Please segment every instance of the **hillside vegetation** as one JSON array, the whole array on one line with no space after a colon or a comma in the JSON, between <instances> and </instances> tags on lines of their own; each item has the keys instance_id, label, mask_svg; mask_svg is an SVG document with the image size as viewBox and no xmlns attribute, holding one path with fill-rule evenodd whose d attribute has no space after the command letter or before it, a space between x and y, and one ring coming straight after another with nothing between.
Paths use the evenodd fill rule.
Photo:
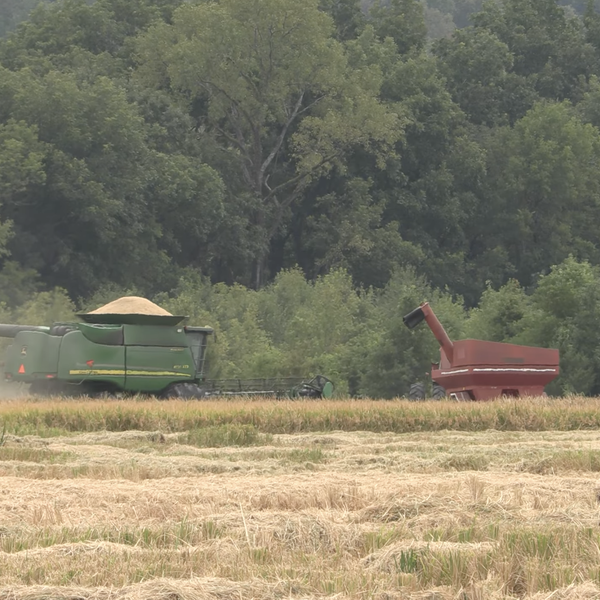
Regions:
<instances>
[{"instance_id":1,"label":"hillside vegetation","mask_svg":"<svg viewBox=\"0 0 600 600\"><path fill-rule=\"evenodd\" d=\"M404 332L400 317L424 300L431 300L451 335L560 347L563 373L550 392L600 394L597 316L600 252L600 17L592 6L562 7L552 0L505 0L472 7L471 23L435 41L427 38L427 10L463 11L463 3L424 6L416 0L396 0L365 5L356 0L223 0L219 2L171 0L68 0L42 4L0 42L0 306L2 320L39 323L68 318L78 309L93 308L126 293L145 296L174 311L217 329L217 343L211 347L210 376L234 377L325 373L336 380L340 392L388 398L405 393L410 383L423 378L437 350L428 331Z\"/></svg>"}]
</instances>

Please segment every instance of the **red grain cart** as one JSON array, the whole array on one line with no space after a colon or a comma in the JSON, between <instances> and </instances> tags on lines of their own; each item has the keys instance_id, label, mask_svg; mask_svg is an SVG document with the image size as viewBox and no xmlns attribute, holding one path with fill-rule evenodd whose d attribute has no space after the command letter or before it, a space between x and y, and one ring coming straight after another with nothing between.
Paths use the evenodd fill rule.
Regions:
<instances>
[{"instance_id":1,"label":"red grain cart","mask_svg":"<svg viewBox=\"0 0 600 600\"><path fill-rule=\"evenodd\" d=\"M432 365L431 375L434 382L442 386L451 397L461 400L490 400L500 396L541 396L544 392L544 387L559 374L559 350L511 344L468 339L452 342L428 303L424 303L403 318L405 325L411 329L415 327L424 319L440 344L440 363Z\"/></svg>"}]
</instances>

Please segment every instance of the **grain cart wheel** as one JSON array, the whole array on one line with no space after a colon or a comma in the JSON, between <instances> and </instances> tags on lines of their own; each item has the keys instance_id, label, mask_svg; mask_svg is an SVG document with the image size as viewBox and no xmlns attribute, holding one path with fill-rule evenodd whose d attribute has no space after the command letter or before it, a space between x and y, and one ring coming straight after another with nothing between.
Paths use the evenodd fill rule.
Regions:
<instances>
[{"instance_id":1,"label":"grain cart wheel","mask_svg":"<svg viewBox=\"0 0 600 600\"><path fill-rule=\"evenodd\" d=\"M192 383L175 383L168 386L160 395L161 399L177 398L182 399L201 399L206 397L206 394L203 388L196 384Z\"/></svg>"},{"instance_id":2,"label":"grain cart wheel","mask_svg":"<svg viewBox=\"0 0 600 600\"><path fill-rule=\"evenodd\" d=\"M408 398L412 401L418 401L425 400L426 394L425 390L425 386L422 382L417 382L410 386Z\"/></svg>"},{"instance_id":3,"label":"grain cart wheel","mask_svg":"<svg viewBox=\"0 0 600 600\"><path fill-rule=\"evenodd\" d=\"M442 400L446 398L446 392L444 388L435 382L433 385L432 394L432 398L436 400Z\"/></svg>"}]
</instances>

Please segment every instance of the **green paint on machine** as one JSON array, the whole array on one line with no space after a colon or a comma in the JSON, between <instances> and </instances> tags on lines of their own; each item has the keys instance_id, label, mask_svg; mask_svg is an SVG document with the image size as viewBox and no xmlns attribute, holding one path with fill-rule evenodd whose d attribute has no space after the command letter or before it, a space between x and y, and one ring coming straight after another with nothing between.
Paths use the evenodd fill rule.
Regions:
<instances>
[{"instance_id":1,"label":"green paint on machine","mask_svg":"<svg viewBox=\"0 0 600 600\"><path fill-rule=\"evenodd\" d=\"M181 325L184 317L155 317L147 324L147 317L142 315L139 324L133 315L124 315L121 324L111 315L108 323L96 322L102 319L97 315L94 323L57 323L51 327L0 325L0 336L15 338L7 350L5 365L5 375L8 380L31 384L33 393L80 395L91 396L122 393L143 393L178 396L183 388L186 397L205 395L202 385L204 381L204 367L207 339L214 331L209 327L193 327Z\"/></svg>"},{"instance_id":2,"label":"green paint on machine","mask_svg":"<svg viewBox=\"0 0 600 600\"><path fill-rule=\"evenodd\" d=\"M185 317L125 314L119 323L118 315L110 314L104 323L101 315L94 315L91 322L56 323L52 327L0 324L0 337L14 338L7 350L5 364L6 380L31 384L30 391L35 394L101 397L109 395L134 394L151 394L159 397L200 398L227 395L272 395L278 397L331 397L334 385L326 378L320 375L312 379L246 380L205 380L205 358L208 339L213 333L213 328L181 325Z\"/></svg>"}]
</instances>

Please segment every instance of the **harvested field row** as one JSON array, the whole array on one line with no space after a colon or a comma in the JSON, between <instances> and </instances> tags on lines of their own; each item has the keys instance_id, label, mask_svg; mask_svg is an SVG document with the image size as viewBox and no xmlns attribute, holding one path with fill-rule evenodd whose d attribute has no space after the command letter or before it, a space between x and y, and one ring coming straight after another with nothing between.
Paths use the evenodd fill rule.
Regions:
<instances>
[{"instance_id":1,"label":"harvested field row","mask_svg":"<svg viewBox=\"0 0 600 600\"><path fill-rule=\"evenodd\" d=\"M211 474L260 474L271 475L282 472L304 472L351 473L383 470L387 472L436 474L455 471L497 472L545 474L600 473L600 438L595 431L552 432L550 438L547 432L445 432L442 442L437 431L412 434L376 434L368 432L309 434L256 436L249 445L238 445L240 439L232 435L231 446L223 446L224 440L220 438L218 447L213 446L213 437L207 434L201 439L189 432L171 433L130 431L126 432L100 432L49 438L6 435L0 450L0 476L20 476L36 479L126 479L134 481Z\"/></svg>"},{"instance_id":2,"label":"harvested field row","mask_svg":"<svg viewBox=\"0 0 600 600\"><path fill-rule=\"evenodd\" d=\"M0 415L16 415L20 405L31 426L33 413L67 421L72 413L94 425L80 431L57 428L53 436L15 435L8 423L0 448L0 598L224 600L236 598L280 599L477 600L600 599L600 436L598 430L581 428L559 431L419 431L407 433L363 431L307 431L291 434L263 427L270 411L276 421L283 414L322 419L323 406L312 402L159 403L155 402L21 402L0 405ZM411 409L434 415L444 411L514 411L533 411L537 402L474 405L361 402L344 406L362 413ZM123 414L148 426L124 431L100 429L100 418ZM592 401L565 402L564 410L592 411ZM560 412L555 400L538 402L544 410ZM197 419L193 429L177 428L188 419ZM207 428L196 425L199 418L214 419ZM336 411L342 403L324 403Z\"/></svg>"},{"instance_id":3,"label":"harvested field row","mask_svg":"<svg viewBox=\"0 0 600 600\"><path fill-rule=\"evenodd\" d=\"M156 600L240 600L240 598L250 598L254 600L277 600L283 598L301 598L305 600L323 597L314 595L295 595L293 588L288 590L284 584L267 584L257 581L242 584L216 578L202 578L194 577L186 580L162 578L149 582L118 588L99 588L36 586L23 586L0 592L0 600L143 600L149 598ZM592 583L576 584L556 590L550 594L544 592L528 597L528 600L596 600L600 597L600 588ZM417 594L408 591L402 591L394 595L385 594L378 596L387 600L456 600L456 594L444 589L437 589ZM483 600L497 600L502 597L483 588L473 588L473 590L461 593L460 598L475 598Z\"/></svg>"},{"instance_id":4,"label":"harvested field row","mask_svg":"<svg viewBox=\"0 0 600 600\"><path fill-rule=\"evenodd\" d=\"M145 482L39 482L34 486L24 480L6 478L7 492L0 506L0 520L5 523L0 554L0 585L37 584L57 585L68 582L78 586L126 586L152 577L188 578L191 574L223 578L232 581L285 581L304 595L337 593L352 597L376 595L378 589L419 594L430 588L453 590L490 583L511 593L503 597L566 587L576 580L596 579L600 538L594 480L522 475L507 482L493 475L482 477L457 472L452 478L419 476L411 479L371 474L355 478L317 475L264 477L246 476L224 482L214 475L206 478L200 490L196 478ZM10 495L18 497L19 510L15 510ZM50 493L55 500L48 506Z\"/></svg>"}]
</instances>

